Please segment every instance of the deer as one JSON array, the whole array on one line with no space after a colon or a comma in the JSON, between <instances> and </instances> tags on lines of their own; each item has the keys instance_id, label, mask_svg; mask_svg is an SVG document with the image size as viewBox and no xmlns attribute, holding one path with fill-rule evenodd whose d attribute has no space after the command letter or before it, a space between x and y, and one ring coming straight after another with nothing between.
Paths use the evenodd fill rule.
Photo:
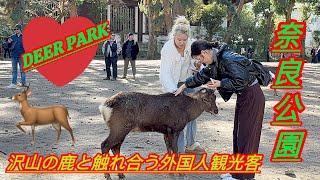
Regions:
<instances>
[{"instance_id":1,"label":"deer","mask_svg":"<svg viewBox=\"0 0 320 180\"><path fill-rule=\"evenodd\" d=\"M130 131L151 132L156 132L164 134L164 139L168 153L177 153L178 149L177 143L179 134L183 130L187 123L201 115L205 111L212 114L218 114L218 108L216 104L216 98L214 90L203 88L194 93L180 95L175 97L173 93L168 93L157 95L151 95L143 93L131 92L120 92L106 99L104 103L99 106L99 110L107 126L110 130L109 136L101 143L101 150L103 154L109 153L109 150L112 150L113 154L119 154L122 143ZM123 173L119 173L118 175L120 179L126 178ZM110 174L106 173L104 178L111 180Z\"/></svg>"},{"instance_id":2,"label":"deer","mask_svg":"<svg viewBox=\"0 0 320 180\"><path fill-rule=\"evenodd\" d=\"M35 127L41 125L46 125L51 124L57 132L57 138L56 143L58 143L60 138L61 132L61 126L65 128L70 133L72 140L72 146L74 146L75 141L72 129L69 124L68 119L70 117L68 111L66 107L62 105L58 105L46 107L34 107L30 106L27 99L31 94L31 89L29 88L30 84L21 92L16 94L12 97L12 100L19 102L20 106L20 111L23 118L21 122L20 120L16 125L16 127L26 134L26 131L20 126L31 126L32 132L32 138L31 145L35 145Z\"/></svg>"}]
</instances>

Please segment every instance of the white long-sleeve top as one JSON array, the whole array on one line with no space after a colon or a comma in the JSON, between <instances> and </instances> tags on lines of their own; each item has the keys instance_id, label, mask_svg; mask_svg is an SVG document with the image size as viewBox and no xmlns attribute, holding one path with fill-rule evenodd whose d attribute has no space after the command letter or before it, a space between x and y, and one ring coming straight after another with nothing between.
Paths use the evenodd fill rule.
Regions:
<instances>
[{"instance_id":1,"label":"white long-sleeve top","mask_svg":"<svg viewBox=\"0 0 320 180\"><path fill-rule=\"evenodd\" d=\"M181 56L177 50L174 44L174 39L171 39L165 43L161 51L160 77L160 82L164 91L165 92L169 92L171 93L177 90L177 85L179 81L185 81L185 78L192 76L193 70L195 70L195 68L194 64L195 60L191 58L191 47L192 41L189 39L186 45L186 47L184 53L184 58L181 58ZM187 71L186 74L188 75L181 75L184 74L180 71ZM183 68L185 65L186 62L188 64L188 68ZM179 78L183 78L182 80Z\"/></svg>"}]
</instances>

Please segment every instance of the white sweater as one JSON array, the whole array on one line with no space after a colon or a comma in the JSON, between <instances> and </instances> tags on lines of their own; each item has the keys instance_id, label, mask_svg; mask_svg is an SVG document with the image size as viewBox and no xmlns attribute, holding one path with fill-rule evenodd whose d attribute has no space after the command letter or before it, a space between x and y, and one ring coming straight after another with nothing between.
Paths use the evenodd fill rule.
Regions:
<instances>
[{"instance_id":1,"label":"white sweater","mask_svg":"<svg viewBox=\"0 0 320 180\"><path fill-rule=\"evenodd\" d=\"M161 55L160 74L160 82L163 88L164 92L169 92L171 93L177 90L177 85L179 81L180 75L181 70L183 62L181 60L181 56L178 52L174 44L174 41L175 40L171 39L165 43L161 51ZM189 67L187 71L188 77L192 76L193 70L195 70L195 68L194 64L195 60L191 58L191 47L192 41L189 39L186 46L184 53L184 59L189 63Z\"/></svg>"}]
</instances>

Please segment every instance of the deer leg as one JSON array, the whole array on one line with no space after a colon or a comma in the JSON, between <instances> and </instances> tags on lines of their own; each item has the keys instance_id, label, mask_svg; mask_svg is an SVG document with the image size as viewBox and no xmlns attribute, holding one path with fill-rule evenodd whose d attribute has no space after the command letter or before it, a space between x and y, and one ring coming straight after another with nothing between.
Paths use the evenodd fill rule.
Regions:
<instances>
[{"instance_id":1,"label":"deer leg","mask_svg":"<svg viewBox=\"0 0 320 180\"><path fill-rule=\"evenodd\" d=\"M16 125L16 127L18 127L22 132L26 133L26 131L20 126L23 125L30 125L30 126L34 124L33 122L27 122L23 120L23 121L18 122Z\"/></svg>"},{"instance_id":2,"label":"deer leg","mask_svg":"<svg viewBox=\"0 0 320 180\"><path fill-rule=\"evenodd\" d=\"M32 138L31 145L34 145L35 143L35 125L33 125L31 126L32 132Z\"/></svg>"},{"instance_id":3,"label":"deer leg","mask_svg":"<svg viewBox=\"0 0 320 180\"><path fill-rule=\"evenodd\" d=\"M172 153L173 149L172 151L172 147L169 139L169 135L168 134L164 134L164 140L166 145L167 151L167 153Z\"/></svg>"},{"instance_id":4,"label":"deer leg","mask_svg":"<svg viewBox=\"0 0 320 180\"><path fill-rule=\"evenodd\" d=\"M20 124L16 124L16 127L20 129L22 132L26 133L26 131L22 128Z\"/></svg>"},{"instance_id":5,"label":"deer leg","mask_svg":"<svg viewBox=\"0 0 320 180\"><path fill-rule=\"evenodd\" d=\"M57 138L56 143L59 143L59 141L61 133L61 125L58 123L52 123L52 125L54 128L55 130L56 128L57 134Z\"/></svg>"},{"instance_id":6,"label":"deer leg","mask_svg":"<svg viewBox=\"0 0 320 180\"><path fill-rule=\"evenodd\" d=\"M120 156L120 149L123 141L121 142L120 143L116 145L111 148L114 155L119 154ZM126 176L122 173L118 173L119 180L120 179L124 179L125 177ZM117 166L118 166L118 169L120 165L119 164L122 162L118 162Z\"/></svg>"},{"instance_id":7,"label":"deer leg","mask_svg":"<svg viewBox=\"0 0 320 180\"><path fill-rule=\"evenodd\" d=\"M132 128L130 128L122 126L121 127L117 126L116 127L118 128L110 127L110 133L108 137L105 141L103 141L101 145L102 153L108 153L110 149L111 149L114 155L119 154L120 154L120 148L125 138ZM123 173L118 173L118 175L120 179L124 179L125 177ZM106 173L105 176L106 178L111 179L109 173ZM118 168L119 171L119 161L116 165Z\"/></svg>"},{"instance_id":8,"label":"deer leg","mask_svg":"<svg viewBox=\"0 0 320 180\"><path fill-rule=\"evenodd\" d=\"M174 132L172 135L172 149L174 153L178 153L178 140L180 132Z\"/></svg>"},{"instance_id":9,"label":"deer leg","mask_svg":"<svg viewBox=\"0 0 320 180\"><path fill-rule=\"evenodd\" d=\"M179 157L180 154L178 154L178 139L181 131L177 132L174 132L172 135L173 139L172 137L172 145L173 153L176 154L175 159L177 163L179 159ZM179 173L180 176L185 176L185 174L183 173Z\"/></svg>"},{"instance_id":10,"label":"deer leg","mask_svg":"<svg viewBox=\"0 0 320 180\"><path fill-rule=\"evenodd\" d=\"M74 146L75 142L74 135L73 137L73 132L67 120L67 119L64 121L57 121L61 123L59 124L66 129L67 130L68 130L71 136L72 140L72 146Z\"/></svg>"},{"instance_id":11,"label":"deer leg","mask_svg":"<svg viewBox=\"0 0 320 180\"><path fill-rule=\"evenodd\" d=\"M101 144L101 148L102 154L109 153L110 147L110 134ZM105 173L104 176L106 179L111 180L112 180L110 175L109 173Z\"/></svg>"}]
</instances>

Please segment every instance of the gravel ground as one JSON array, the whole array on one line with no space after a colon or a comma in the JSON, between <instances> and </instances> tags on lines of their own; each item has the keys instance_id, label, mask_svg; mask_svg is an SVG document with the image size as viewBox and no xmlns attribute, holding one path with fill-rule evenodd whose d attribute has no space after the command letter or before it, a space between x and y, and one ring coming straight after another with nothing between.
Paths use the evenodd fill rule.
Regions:
<instances>
[{"instance_id":1,"label":"gravel ground","mask_svg":"<svg viewBox=\"0 0 320 180\"><path fill-rule=\"evenodd\" d=\"M65 87L59 88L54 86L34 70L27 74L33 92L29 100L30 104L36 106L45 106L53 104L62 104L67 106L71 117L70 123L76 139L76 146L72 147L69 133L63 128L59 145L55 145L56 131L50 126L41 126L36 128L36 146L30 146L31 139L30 128L26 128L28 134L24 134L14 126L21 118L18 104L8 98L21 90L8 90L4 88L10 83L11 75L11 63L7 61L0 61L0 170L0 179L69 179L104 179L102 174L5 174L4 170L8 163L6 154L13 152L19 152L47 154L52 153L60 154L69 152L76 153L87 153L92 156L100 151L100 144L108 135L108 130L99 112L98 107L106 98L120 91L128 91L145 92L151 94L157 94L161 93L158 75L160 61L155 60L151 61L143 60L137 62L137 80L130 79L131 70L129 70L128 80L107 81L101 80L105 77L104 66L104 61L94 59L84 73ZM320 147L319 129L320 109L319 105L320 99L320 64L305 64L303 78L304 88L302 92L306 109L301 116L303 127L309 131L303 154L304 163L270 163L269 159L279 127L271 127L269 123L273 115L273 107L281 98L284 92L280 92L278 97L273 97L273 91L267 88L263 88L266 98L266 107L259 153L264 153L265 158L261 174L256 175L256 179L266 180L273 179L278 180L295 179L285 175L285 170L293 170L297 179L320 179L320 155L319 151ZM217 102L220 109L219 114L214 116L204 112L197 120L198 124L197 139L210 155L214 153L232 153L232 145L233 118L235 103L235 95L226 104L218 94ZM144 133L132 132L127 137L121 149L122 154L127 156L138 151L144 157L151 152L163 154L166 150L162 135L157 133ZM205 175L190 175L182 176L162 175L126 174L127 179L219 179L219 174ZM122 76L123 61L118 61L119 76ZM275 62L267 64L276 66ZM111 175L114 179L118 179L115 175Z\"/></svg>"}]
</instances>

